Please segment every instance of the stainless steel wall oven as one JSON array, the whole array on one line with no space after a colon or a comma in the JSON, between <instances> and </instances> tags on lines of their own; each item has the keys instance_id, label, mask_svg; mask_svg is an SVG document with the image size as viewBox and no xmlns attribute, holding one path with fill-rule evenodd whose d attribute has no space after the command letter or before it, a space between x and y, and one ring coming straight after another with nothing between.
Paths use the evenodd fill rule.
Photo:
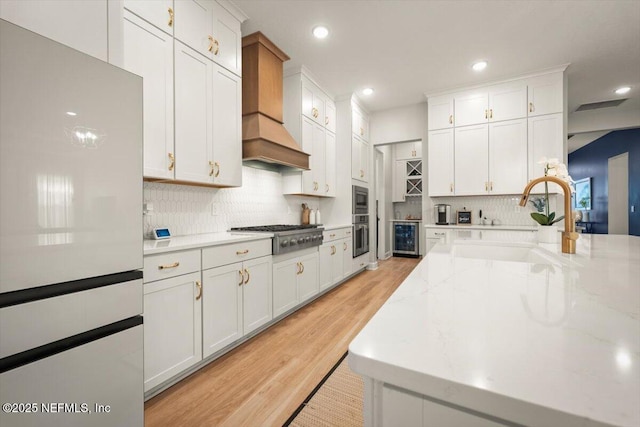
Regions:
<instances>
[{"instance_id":1,"label":"stainless steel wall oven","mask_svg":"<svg viewBox=\"0 0 640 427\"><path fill-rule=\"evenodd\" d=\"M366 253L369 252L369 215L354 215L353 218L354 227L353 240L353 256L354 258Z\"/></svg>"}]
</instances>

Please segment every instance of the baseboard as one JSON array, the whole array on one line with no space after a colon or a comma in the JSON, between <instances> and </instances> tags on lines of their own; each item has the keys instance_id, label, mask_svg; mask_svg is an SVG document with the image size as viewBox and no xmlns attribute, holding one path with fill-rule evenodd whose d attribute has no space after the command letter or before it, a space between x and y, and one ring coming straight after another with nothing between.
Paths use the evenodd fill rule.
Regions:
<instances>
[{"instance_id":1,"label":"baseboard","mask_svg":"<svg viewBox=\"0 0 640 427\"><path fill-rule=\"evenodd\" d=\"M371 262L366 266L366 270L372 271L373 270L377 270L378 268L378 262L376 261L372 262Z\"/></svg>"}]
</instances>

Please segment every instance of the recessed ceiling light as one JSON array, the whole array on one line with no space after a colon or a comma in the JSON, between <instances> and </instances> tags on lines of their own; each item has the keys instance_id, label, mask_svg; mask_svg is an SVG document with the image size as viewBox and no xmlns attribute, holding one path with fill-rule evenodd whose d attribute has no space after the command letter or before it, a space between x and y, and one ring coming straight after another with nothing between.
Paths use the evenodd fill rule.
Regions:
<instances>
[{"instance_id":1,"label":"recessed ceiling light","mask_svg":"<svg viewBox=\"0 0 640 427\"><path fill-rule=\"evenodd\" d=\"M315 37L319 39L323 39L327 37L329 33L329 31L327 27L323 26L317 26L313 28L312 32L314 36Z\"/></svg>"},{"instance_id":2,"label":"recessed ceiling light","mask_svg":"<svg viewBox=\"0 0 640 427\"><path fill-rule=\"evenodd\" d=\"M628 93L631 89L632 88L628 86L624 86L617 89L615 91L616 94L621 95Z\"/></svg>"},{"instance_id":3,"label":"recessed ceiling light","mask_svg":"<svg viewBox=\"0 0 640 427\"><path fill-rule=\"evenodd\" d=\"M487 67L488 63L489 62L482 60L484 61L479 61L473 64L472 68L476 71L481 71L485 69Z\"/></svg>"},{"instance_id":4,"label":"recessed ceiling light","mask_svg":"<svg viewBox=\"0 0 640 427\"><path fill-rule=\"evenodd\" d=\"M363 88L362 93L364 95L368 95L366 96L373 94L374 90L374 89L369 87L364 89Z\"/></svg>"},{"instance_id":5,"label":"recessed ceiling light","mask_svg":"<svg viewBox=\"0 0 640 427\"><path fill-rule=\"evenodd\" d=\"M66 112L67 115L72 116L76 116L77 114L77 113L70 111Z\"/></svg>"}]
</instances>

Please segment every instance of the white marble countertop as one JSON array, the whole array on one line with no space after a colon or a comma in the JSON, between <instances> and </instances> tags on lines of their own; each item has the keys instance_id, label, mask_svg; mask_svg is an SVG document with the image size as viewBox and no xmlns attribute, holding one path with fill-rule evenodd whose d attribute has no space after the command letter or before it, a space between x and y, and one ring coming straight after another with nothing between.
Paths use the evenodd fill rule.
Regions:
<instances>
[{"instance_id":1,"label":"white marble countertop","mask_svg":"<svg viewBox=\"0 0 640 427\"><path fill-rule=\"evenodd\" d=\"M220 232L218 233L209 233L171 237L170 239L156 240L144 240L144 255L148 255L169 252L220 245L239 242L256 240L269 239L273 237L273 233L259 233L255 234L247 233L240 233Z\"/></svg>"},{"instance_id":2,"label":"white marble countertop","mask_svg":"<svg viewBox=\"0 0 640 427\"><path fill-rule=\"evenodd\" d=\"M422 219L391 219L393 220L389 220L389 222L416 222L421 223L422 221Z\"/></svg>"},{"instance_id":3,"label":"white marble countertop","mask_svg":"<svg viewBox=\"0 0 640 427\"><path fill-rule=\"evenodd\" d=\"M534 225L484 225L480 224L462 225L451 224L447 225L437 225L433 223L429 223L424 225L425 228L431 228L454 229L469 229L488 230L492 229L499 230L507 230L530 231L537 231L538 227Z\"/></svg>"},{"instance_id":4,"label":"white marble countertop","mask_svg":"<svg viewBox=\"0 0 640 427\"><path fill-rule=\"evenodd\" d=\"M480 240L450 240L450 244L437 244L420 263L351 343L349 347L349 363L354 372L418 393L524 425L549 426L640 426L640 237L613 235L581 235L577 243L577 254L560 254L560 244L537 244L530 242L496 242L492 235L499 234L504 241L510 233L482 232Z\"/></svg>"}]
</instances>

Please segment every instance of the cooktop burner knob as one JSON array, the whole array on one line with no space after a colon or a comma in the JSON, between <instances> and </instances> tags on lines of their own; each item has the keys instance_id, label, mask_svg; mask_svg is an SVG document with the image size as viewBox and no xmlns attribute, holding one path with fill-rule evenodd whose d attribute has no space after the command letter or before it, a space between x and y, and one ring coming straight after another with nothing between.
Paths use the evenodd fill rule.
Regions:
<instances>
[{"instance_id":1,"label":"cooktop burner knob","mask_svg":"<svg viewBox=\"0 0 640 427\"><path fill-rule=\"evenodd\" d=\"M307 243L311 241L311 240L310 236L306 236L304 239Z\"/></svg>"},{"instance_id":2,"label":"cooktop burner knob","mask_svg":"<svg viewBox=\"0 0 640 427\"><path fill-rule=\"evenodd\" d=\"M290 239L290 245L292 245L292 246L297 244L298 242L295 238L291 238L293 239Z\"/></svg>"},{"instance_id":3,"label":"cooktop burner knob","mask_svg":"<svg viewBox=\"0 0 640 427\"><path fill-rule=\"evenodd\" d=\"M281 241L280 244L281 247L285 247L288 246L289 242L287 239L285 239Z\"/></svg>"}]
</instances>

